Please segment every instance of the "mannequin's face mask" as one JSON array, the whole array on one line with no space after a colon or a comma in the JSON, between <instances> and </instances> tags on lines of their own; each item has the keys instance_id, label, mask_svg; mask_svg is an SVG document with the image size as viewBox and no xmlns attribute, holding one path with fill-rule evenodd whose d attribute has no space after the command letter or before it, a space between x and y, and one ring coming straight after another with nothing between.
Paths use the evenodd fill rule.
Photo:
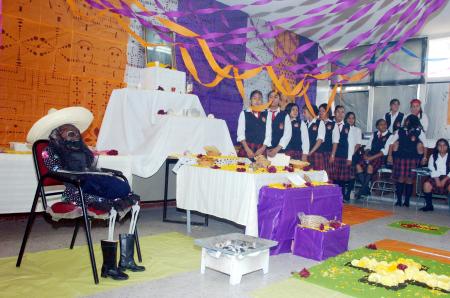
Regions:
<instances>
[{"instance_id":1,"label":"mannequin's face mask","mask_svg":"<svg viewBox=\"0 0 450 298\"><path fill-rule=\"evenodd\" d=\"M69 124L66 124L59 127L58 131L63 141L64 146L68 149L71 150L79 150L82 148L83 142L81 138L81 134L79 130L73 125Z\"/></svg>"}]
</instances>

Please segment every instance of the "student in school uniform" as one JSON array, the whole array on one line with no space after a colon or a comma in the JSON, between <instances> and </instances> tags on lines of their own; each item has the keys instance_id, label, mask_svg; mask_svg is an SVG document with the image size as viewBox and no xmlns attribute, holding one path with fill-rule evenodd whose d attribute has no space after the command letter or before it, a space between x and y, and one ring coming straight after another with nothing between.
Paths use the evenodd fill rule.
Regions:
<instances>
[{"instance_id":1,"label":"student in school uniform","mask_svg":"<svg viewBox=\"0 0 450 298\"><path fill-rule=\"evenodd\" d=\"M312 105L313 112L311 112L305 104L302 109L304 118L307 129L307 140L308 144L303 152L303 157L301 158L305 161L309 161L314 170L325 170L325 164L323 160L323 155L318 152L318 150L323 142L325 138L325 126L323 122L318 118L319 110L316 105Z\"/></svg>"},{"instance_id":2,"label":"student in school uniform","mask_svg":"<svg viewBox=\"0 0 450 298\"><path fill-rule=\"evenodd\" d=\"M349 201L348 191L346 191L347 188L351 179L351 172L352 158L354 151L354 145L355 141L353 140L354 134L351 132L352 128L349 124L344 123L344 118L345 110L343 106L337 105L335 108L335 119L336 123L334 128L332 137L333 147L329 162L331 165L331 177L335 184L339 185L341 188L343 196L345 201Z\"/></svg>"},{"instance_id":3,"label":"student in school uniform","mask_svg":"<svg viewBox=\"0 0 450 298\"><path fill-rule=\"evenodd\" d=\"M335 125L335 122L331 118L332 114L331 111L331 107L329 110L327 104L324 103L319 106L319 116L321 120L324 124L325 130L325 135L324 140L317 151L317 154L321 154L324 162L324 167L327 173L331 173L331 167L329 161L331 154L333 145L332 140L332 136Z\"/></svg>"},{"instance_id":4,"label":"student in school uniform","mask_svg":"<svg viewBox=\"0 0 450 298\"><path fill-rule=\"evenodd\" d=\"M279 105L280 98L278 92L272 90L268 95L268 102L273 101L267 112L267 123L266 136L264 144L268 147L267 154L270 157L274 157L278 153L283 152L286 148L290 141L292 133L292 128L291 121L289 115L285 111L281 111Z\"/></svg>"},{"instance_id":5,"label":"student in school uniform","mask_svg":"<svg viewBox=\"0 0 450 298\"><path fill-rule=\"evenodd\" d=\"M403 127L398 130L393 137L392 142L396 142L391 147L389 151L388 160L389 164L393 162L393 170L392 177L396 182L396 193L397 199L396 206L402 206L402 201L403 193L405 194L403 204L404 207L409 207L409 203L413 190L413 183L416 173L412 171L418 167L420 163L426 164L426 150L423 144L425 137L419 118L414 115L408 115L405 120ZM395 158L391 157L394 150L396 150Z\"/></svg>"},{"instance_id":6,"label":"student in school uniform","mask_svg":"<svg viewBox=\"0 0 450 298\"><path fill-rule=\"evenodd\" d=\"M358 162L362 156L362 153L360 149L362 144L362 133L360 128L356 126L356 116L354 112L349 112L345 114L344 122L350 126L351 130L353 143L349 145L354 147L353 152L351 169L350 170L350 179L346 188L345 198L350 198L351 193L354 188L355 182L355 167Z\"/></svg>"},{"instance_id":7,"label":"student in school uniform","mask_svg":"<svg viewBox=\"0 0 450 298\"><path fill-rule=\"evenodd\" d=\"M285 150L285 154L290 156L293 159L301 160L302 156L302 152L309 148L306 146L308 145L307 132L306 124L300 120L299 115L299 108L297 104L293 103L289 103L285 108L286 112L289 116L291 121L292 131L292 135L290 141Z\"/></svg>"},{"instance_id":8,"label":"student in school uniform","mask_svg":"<svg viewBox=\"0 0 450 298\"><path fill-rule=\"evenodd\" d=\"M255 112L248 108L248 109L241 111L238 122L237 137L237 141L241 143L241 147L238 153L238 156L243 157L247 157L251 159L259 155L264 155L266 150L266 145L264 144L266 136L267 118L267 111L259 112ZM257 106L262 104L262 93L258 90L253 90L250 96L251 106Z\"/></svg>"},{"instance_id":9,"label":"student in school uniform","mask_svg":"<svg viewBox=\"0 0 450 298\"><path fill-rule=\"evenodd\" d=\"M395 98L390 101L390 110L389 112L385 114L385 121L387 122L388 130L392 133L393 133L398 130L401 126L404 118L404 114L399 111L400 105L400 101Z\"/></svg>"},{"instance_id":10,"label":"student in school uniform","mask_svg":"<svg viewBox=\"0 0 450 298\"><path fill-rule=\"evenodd\" d=\"M369 184L372 178L373 174L377 172L383 165L389 152L389 148L392 143L393 136L391 132L387 130L387 122L383 119L377 119L376 126L377 130L372 134L363 157L356 166L356 177L362 185L360 190L356 197L358 199L362 196L367 196L369 193Z\"/></svg>"},{"instance_id":11,"label":"student in school uniform","mask_svg":"<svg viewBox=\"0 0 450 298\"><path fill-rule=\"evenodd\" d=\"M406 116L410 115L414 115L418 117L420 121L420 123L422 127L424 132L426 133L427 130L429 125L429 121L428 117L423 111L421 105L421 101L418 99L412 99L410 102L410 113Z\"/></svg>"},{"instance_id":12,"label":"student in school uniform","mask_svg":"<svg viewBox=\"0 0 450 298\"><path fill-rule=\"evenodd\" d=\"M419 210L426 212L435 210L432 203L432 193L447 195L447 199L450 199L449 195L450 191L450 158L448 157L449 149L449 142L445 139L439 139L436 143L436 145L430 158L428 162L428 167L431 172L430 177L425 182L423 186L423 190L425 195L426 206Z\"/></svg>"}]
</instances>

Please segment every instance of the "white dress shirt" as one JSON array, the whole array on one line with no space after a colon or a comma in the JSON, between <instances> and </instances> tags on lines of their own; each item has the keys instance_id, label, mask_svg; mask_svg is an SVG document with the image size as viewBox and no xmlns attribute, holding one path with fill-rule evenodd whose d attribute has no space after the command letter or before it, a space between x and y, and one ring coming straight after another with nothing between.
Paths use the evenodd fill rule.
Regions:
<instances>
[{"instance_id":1,"label":"white dress shirt","mask_svg":"<svg viewBox=\"0 0 450 298\"><path fill-rule=\"evenodd\" d=\"M381 151L385 156L388 155L389 150L389 146L394 142L392 141L394 138L392 134L391 134L387 140L384 147L381 150ZM367 145L366 149L370 150L371 148L371 146L374 136L375 135L371 134L368 145ZM389 131L385 131L385 132L381 134L382 137L389 133ZM377 137L380 133L380 132L379 130L377 133Z\"/></svg>"},{"instance_id":2,"label":"white dress shirt","mask_svg":"<svg viewBox=\"0 0 450 298\"><path fill-rule=\"evenodd\" d=\"M308 130L311 125L316 122L317 118L314 118L310 121L306 121L308 122L302 121L304 125L306 130L305 137L305 141L303 141L303 136L302 138L302 142L303 154L309 154L309 150L311 146L309 139L309 130ZM325 129L325 125L323 121L319 121L318 132L316 139L316 143L319 139L323 141L325 140L325 133L326 133Z\"/></svg>"},{"instance_id":3,"label":"white dress shirt","mask_svg":"<svg viewBox=\"0 0 450 298\"><path fill-rule=\"evenodd\" d=\"M239 114L237 133L237 141L240 142L246 140L245 133L246 127L245 112L251 112L251 109L248 109L244 111L241 111L240 116ZM267 119L266 122L266 136L267 138L267 132L268 128L267 123ZM253 112L255 116L256 118L258 114L257 112ZM264 144L266 144L266 139L264 140Z\"/></svg>"},{"instance_id":4,"label":"white dress shirt","mask_svg":"<svg viewBox=\"0 0 450 298\"><path fill-rule=\"evenodd\" d=\"M284 130L283 135L280 140L278 145L280 145L282 149L285 149L289 143L291 139L292 135L292 128L291 121L289 115L286 115L284 123ZM266 125L266 134L265 138L264 143L267 147L271 147L272 137L272 115L274 112L276 116L280 111L279 107L276 111L274 111L268 110L267 120Z\"/></svg>"},{"instance_id":5,"label":"white dress shirt","mask_svg":"<svg viewBox=\"0 0 450 298\"><path fill-rule=\"evenodd\" d=\"M348 152L347 159L351 161L354 153L355 145L354 134L352 131L354 128L354 126L351 126L350 129L348 136L348 144L349 144L348 148ZM332 140L333 144L339 144L340 134L341 131L344 126L344 122L342 121L340 122L336 122L332 135Z\"/></svg>"},{"instance_id":6,"label":"white dress shirt","mask_svg":"<svg viewBox=\"0 0 450 298\"><path fill-rule=\"evenodd\" d=\"M437 178L443 175L446 175L450 177L450 173L446 174L446 166L448 155L448 153L442 157L441 154L438 154L436 165L437 169L434 168L434 160L433 155L431 155L428 164L428 168L430 169L432 178Z\"/></svg>"}]
</instances>

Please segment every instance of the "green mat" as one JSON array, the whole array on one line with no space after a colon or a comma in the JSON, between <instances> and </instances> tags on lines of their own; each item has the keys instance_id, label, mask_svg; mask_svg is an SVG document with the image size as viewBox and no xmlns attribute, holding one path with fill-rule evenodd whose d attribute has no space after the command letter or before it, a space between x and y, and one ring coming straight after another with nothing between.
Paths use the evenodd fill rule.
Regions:
<instances>
[{"instance_id":1,"label":"green mat","mask_svg":"<svg viewBox=\"0 0 450 298\"><path fill-rule=\"evenodd\" d=\"M26 252L20 268L15 268L16 257L0 258L0 297L77 297L114 289L115 288L166 277L180 273L199 269L201 250L193 245L193 239L178 233L166 233L153 236L141 237L140 241L143 258L143 264L148 269L144 272L126 272L131 277L126 281L114 281L109 278L100 278L100 284L94 285L87 246L79 246L72 249L61 249L30 253ZM102 262L102 256L99 244L94 247L99 276Z\"/></svg>"},{"instance_id":2,"label":"green mat","mask_svg":"<svg viewBox=\"0 0 450 298\"><path fill-rule=\"evenodd\" d=\"M433 225L430 224L420 223L412 221L403 220L401 221L394 222L388 225L390 227L402 229L410 231L430 234L435 235L443 235L447 233L447 232L450 228L449 227Z\"/></svg>"},{"instance_id":3,"label":"green mat","mask_svg":"<svg viewBox=\"0 0 450 298\"><path fill-rule=\"evenodd\" d=\"M443 292L409 284L406 288L396 291L363 283L358 280L369 274L354 267L344 265L354 259L359 259L364 256L376 258L379 261L393 261L401 257L412 259L429 268L427 272L448 275L450 272L450 265L444 264L436 261L385 250L371 250L364 248L355 250L350 251L333 258L331 258L318 265L311 267L309 270L311 274L308 278L302 278L297 275L283 281L275 283L269 286L253 292L251 297L260 298L314 297L362 297L367 298L372 297L376 298L383 297L387 298L392 297L450 297L450 295Z\"/></svg>"}]
</instances>

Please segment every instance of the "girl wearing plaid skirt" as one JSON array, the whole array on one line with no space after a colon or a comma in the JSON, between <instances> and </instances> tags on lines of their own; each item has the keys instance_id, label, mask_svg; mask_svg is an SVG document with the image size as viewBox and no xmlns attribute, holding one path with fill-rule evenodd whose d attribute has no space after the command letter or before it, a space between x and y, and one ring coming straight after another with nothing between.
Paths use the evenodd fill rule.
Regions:
<instances>
[{"instance_id":1,"label":"girl wearing plaid skirt","mask_svg":"<svg viewBox=\"0 0 450 298\"><path fill-rule=\"evenodd\" d=\"M305 122L304 122L307 128L306 134L307 144L306 148L303 152L303 161L309 161L314 170L325 170L325 164L323 159L323 155L317 152L325 138L325 124L315 116L319 114L319 109L314 104L312 107L314 115L308 109L305 104L302 109Z\"/></svg>"},{"instance_id":2,"label":"girl wearing plaid skirt","mask_svg":"<svg viewBox=\"0 0 450 298\"><path fill-rule=\"evenodd\" d=\"M363 153L362 149L360 150L362 143L362 134L361 129L355 126L356 122L356 116L354 112L349 112L345 115L344 122L349 125L350 125L351 129L351 133L353 134L353 142L352 146L354 146L354 153L352 157L351 176L350 180L346 188L346 192L345 197L350 199L350 192L354 189L355 181L355 167L356 165L362 157Z\"/></svg>"},{"instance_id":3,"label":"girl wearing plaid skirt","mask_svg":"<svg viewBox=\"0 0 450 298\"><path fill-rule=\"evenodd\" d=\"M358 179L362 186L357 196L358 199L361 196L367 196L369 193L369 184L372 178L373 174L377 172L379 168L381 168L385 161L385 156L387 156L389 152L389 148L392 143L393 136L387 129L387 121L383 119L379 119L376 123L377 131L374 132L370 140L366 151L363 157L356 166L356 178Z\"/></svg>"},{"instance_id":4,"label":"girl wearing plaid skirt","mask_svg":"<svg viewBox=\"0 0 450 298\"><path fill-rule=\"evenodd\" d=\"M302 152L306 149L304 145L307 145L307 131L306 124L300 120L299 115L299 108L297 104L293 103L286 104L285 110L288 114L290 118L292 126L292 134L291 139L285 150L285 154L290 156L291 158L299 160L302 158Z\"/></svg>"},{"instance_id":5,"label":"girl wearing plaid skirt","mask_svg":"<svg viewBox=\"0 0 450 298\"><path fill-rule=\"evenodd\" d=\"M354 135L351 131L352 127L348 124L345 124L343 120L345 111L343 106L337 105L335 108L335 116L336 124L334 128L332 137L333 147L330 159L331 169L331 178L335 183L341 187L342 193L345 201L349 201L349 192L345 189L349 187L349 183L351 179L352 158L354 151Z\"/></svg>"},{"instance_id":6,"label":"girl wearing plaid skirt","mask_svg":"<svg viewBox=\"0 0 450 298\"><path fill-rule=\"evenodd\" d=\"M450 158L448 158L449 144L446 139L439 139L436 143L436 145L430 158L428 163L428 167L431 172L430 176L424 184L423 188L425 196L426 206L420 209L425 212L428 211L433 211L434 209L432 202L432 193L440 194L449 196L450 189ZM450 198L446 198L449 200Z\"/></svg>"},{"instance_id":7,"label":"girl wearing plaid skirt","mask_svg":"<svg viewBox=\"0 0 450 298\"><path fill-rule=\"evenodd\" d=\"M397 181L396 186L396 193L397 199L396 206L401 206L402 202L403 192L405 195L403 206L409 207L409 201L413 191L413 181L416 175L412 170L416 169L422 161L422 165L426 163L426 153L423 144L425 137L419 118L414 115L409 115L405 120L403 127L397 131L393 137L392 141L395 142L391 147L389 151L388 162L393 164L393 170L392 177ZM395 150L395 158L393 159L392 154Z\"/></svg>"},{"instance_id":8,"label":"girl wearing plaid skirt","mask_svg":"<svg viewBox=\"0 0 450 298\"><path fill-rule=\"evenodd\" d=\"M319 106L319 115L321 120L324 124L325 128L325 135L323 143L321 144L316 153L316 155L321 155L324 163L324 168L328 174L332 173L329 161L332 150L333 145L332 140L332 133L335 126L335 122L331 118L331 109L327 110L328 106L324 103Z\"/></svg>"},{"instance_id":9,"label":"girl wearing plaid skirt","mask_svg":"<svg viewBox=\"0 0 450 298\"><path fill-rule=\"evenodd\" d=\"M238 120L237 141L241 143L241 147L238 153L238 157L247 157L251 159L258 155L265 154L266 146L264 142L266 138L267 114L267 111L259 112L254 112L250 108L241 112ZM250 95L251 106L257 106L262 104L262 93L258 90L254 90Z\"/></svg>"}]
</instances>

